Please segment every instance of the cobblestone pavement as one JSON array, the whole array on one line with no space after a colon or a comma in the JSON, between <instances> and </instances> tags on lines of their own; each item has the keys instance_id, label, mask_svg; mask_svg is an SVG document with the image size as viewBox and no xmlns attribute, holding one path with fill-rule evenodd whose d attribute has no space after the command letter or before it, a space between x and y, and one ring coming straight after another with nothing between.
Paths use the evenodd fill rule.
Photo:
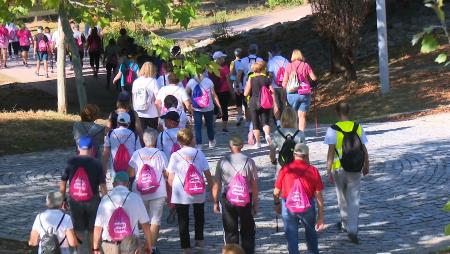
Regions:
<instances>
[{"instance_id":1,"label":"cobblestone pavement","mask_svg":"<svg viewBox=\"0 0 450 254\"><path fill-rule=\"evenodd\" d=\"M362 182L360 221L360 245L352 245L347 239L345 234L338 233L333 225L338 221L338 209L333 186L326 182L326 187L324 192L326 229L319 235L319 242L322 253L424 253L450 245L450 237L443 237L443 226L450 222L450 216L441 210L449 198L450 170L450 114L441 114L408 121L364 124L369 140L368 150L371 157L371 172ZM36 214L44 209L45 194L51 190L57 190L57 183L66 160L72 155L73 149L52 151L0 157L0 237L22 240L26 240ZM270 164L266 146L258 150L246 149L246 153L250 154L256 161L259 168L259 177L261 206L260 212L256 218L257 228L257 253L287 253L285 239L282 232L276 232L276 222L272 207L272 190L275 168ZM220 216L213 214L211 202L206 204L205 250L200 253L219 253L223 237ZM307 132L311 153L311 159L323 175L327 148L322 142L325 128L321 128L320 136L316 137L312 131ZM169 226L164 222L159 243L162 253L180 253L177 226ZM225 145L226 135L218 133L219 146L213 150L205 149L213 169L219 157L227 152ZM306 249L304 235L300 233L301 251ZM244 133L245 129L232 127L230 133ZM279 218L279 226L282 230L282 222Z\"/></svg>"}]
</instances>

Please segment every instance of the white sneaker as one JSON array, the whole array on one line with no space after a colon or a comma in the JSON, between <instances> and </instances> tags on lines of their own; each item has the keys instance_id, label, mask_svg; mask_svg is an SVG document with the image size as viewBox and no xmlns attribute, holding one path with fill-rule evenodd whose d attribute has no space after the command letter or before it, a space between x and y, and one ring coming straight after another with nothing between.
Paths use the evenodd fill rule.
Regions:
<instances>
[{"instance_id":1,"label":"white sneaker","mask_svg":"<svg viewBox=\"0 0 450 254\"><path fill-rule=\"evenodd\" d=\"M266 135L268 136L265 136L265 139L267 143L267 145L270 145L272 142L271 136L270 135Z\"/></svg>"},{"instance_id":2,"label":"white sneaker","mask_svg":"<svg viewBox=\"0 0 450 254\"><path fill-rule=\"evenodd\" d=\"M216 144L216 140L211 140L213 141L209 141L209 148L215 148Z\"/></svg>"},{"instance_id":3,"label":"white sneaker","mask_svg":"<svg viewBox=\"0 0 450 254\"><path fill-rule=\"evenodd\" d=\"M261 143L256 143L253 148L256 149L262 148L261 147Z\"/></svg>"}]
</instances>

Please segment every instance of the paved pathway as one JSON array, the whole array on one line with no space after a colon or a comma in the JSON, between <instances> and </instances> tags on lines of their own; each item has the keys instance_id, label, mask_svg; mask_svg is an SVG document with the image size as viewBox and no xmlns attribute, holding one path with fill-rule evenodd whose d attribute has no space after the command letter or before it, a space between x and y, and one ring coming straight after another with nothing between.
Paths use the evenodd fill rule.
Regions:
<instances>
[{"instance_id":1,"label":"paved pathway","mask_svg":"<svg viewBox=\"0 0 450 254\"><path fill-rule=\"evenodd\" d=\"M371 174L363 179L361 197L360 230L361 244L357 246L351 245L344 234L339 234L333 226L338 220L338 210L333 187L327 183L324 194L326 207L325 214L326 230L320 234L320 249L325 253L426 253L431 250L450 244L450 237L443 237L443 226L450 222L450 216L442 211L442 207L450 197L450 134L445 126L450 125L450 114L433 115L410 121L393 122L365 125L370 143L368 147L372 162ZM26 240L35 215L43 210L44 196L49 190L57 190L57 183L66 159L74 153L72 149L0 157L0 233L0 237L22 240ZM272 210L272 188L274 180L274 168L270 163L267 156L267 147L257 150L246 150L256 161L259 168L259 183L261 187L261 210L257 217L257 253L287 253L283 232L275 232L275 219ZM206 253L217 253L222 243L222 231L220 217L212 213L211 203L206 204L206 226L205 231ZM179 253L178 231L176 227L163 224L161 236L159 244L164 253ZM310 131L308 140L311 150L311 160L324 173L324 160L326 156L326 147L321 143L324 129L321 129L321 137L314 137ZM219 134L219 147L213 150L205 150L213 169L218 158L226 152L224 134ZM232 132L242 133L243 129L232 128ZM304 236L300 233L300 241L304 243ZM301 244L301 249L306 249L305 244ZM280 229L283 223L279 219Z\"/></svg>"}]
</instances>

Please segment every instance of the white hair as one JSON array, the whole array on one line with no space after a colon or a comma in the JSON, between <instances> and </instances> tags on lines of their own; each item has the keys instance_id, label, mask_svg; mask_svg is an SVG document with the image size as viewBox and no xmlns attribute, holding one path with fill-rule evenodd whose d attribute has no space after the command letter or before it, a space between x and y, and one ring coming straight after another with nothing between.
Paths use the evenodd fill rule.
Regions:
<instances>
[{"instance_id":1,"label":"white hair","mask_svg":"<svg viewBox=\"0 0 450 254\"><path fill-rule=\"evenodd\" d=\"M158 136L158 132L154 129L152 128L148 128L144 131L143 138L143 139L145 146L155 146L157 141Z\"/></svg>"}]
</instances>

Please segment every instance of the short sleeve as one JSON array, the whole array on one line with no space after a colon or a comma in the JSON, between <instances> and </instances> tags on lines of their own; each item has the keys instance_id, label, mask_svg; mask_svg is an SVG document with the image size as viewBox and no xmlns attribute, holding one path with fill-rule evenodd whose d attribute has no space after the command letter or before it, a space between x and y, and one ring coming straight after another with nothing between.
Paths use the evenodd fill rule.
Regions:
<instances>
[{"instance_id":1,"label":"short sleeve","mask_svg":"<svg viewBox=\"0 0 450 254\"><path fill-rule=\"evenodd\" d=\"M159 133L159 134L157 138L157 143L156 148L162 151L163 151L163 147L161 141L161 137L162 139L163 132Z\"/></svg>"},{"instance_id":2,"label":"short sleeve","mask_svg":"<svg viewBox=\"0 0 450 254\"><path fill-rule=\"evenodd\" d=\"M96 160L97 167L99 174L99 184L106 184L106 177L105 173L103 169L102 163L98 160Z\"/></svg>"},{"instance_id":3,"label":"short sleeve","mask_svg":"<svg viewBox=\"0 0 450 254\"><path fill-rule=\"evenodd\" d=\"M336 140L336 131L329 127L327 130L324 140L324 144L331 145L335 145L337 141Z\"/></svg>"},{"instance_id":4,"label":"short sleeve","mask_svg":"<svg viewBox=\"0 0 450 254\"><path fill-rule=\"evenodd\" d=\"M148 223L150 220L150 219L144 204L141 198L136 194L133 193L129 195L133 195L137 198L135 198L136 202L136 210L135 210L138 214L138 220L140 224Z\"/></svg>"},{"instance_id":5,"label":"short sleeve","mask_svg":"<svg viewBox=\"0 0 450 254\"><path fill-rule=\"evenodd\" d=\"M98 207L95 222L95 226L98 227L102 227L102 228L107 224L105 216L105 204L104 204L107 197L105 195L101 200L101 201Z\"/></svg>"},{"instance_id":6,"label":"short sleeve","mask_svg":"<svg viewBox=\"0 0 450 254\"><path fill-rule=\"evenodd\" d=\"M156 95L156 100L162 101L161 102L161 103L165 103L163 101L165 97L164 87L163 89L162 87L164 86L161 86L161 90L160 88L158 92ZM160 86L159 82L158 83ZM159 81L159 78L158 79Z\"/></svg>"},{"instance_id":7,"label":"short sleeve","mask_svg":"<svg viewBox=\"0 0 450 254\"><path fill-rule=\"evenodd\" d=\"M152 84L149 88L150 92L154 95L155 98L158 94L159 90L158 84L155 79L154 81L153 79Z\"/></svg>"},{"instance_id":8,"label":"short sleeve","mask_svg":"<svg viewBox=\"0 0 450 254\"><path fill-rule=\"evenodd\" d=\"M132 156L129 162L129 166L135 170L136 171L138 166L137 165L136 160L138 159L138 155L139 156L137 151L135 151Z\"/></svg>"},{"instance_id":9,"label":"short sleeve","mask_svg":"<svg viewBox=\"0 0 450 254\"><path fill-rule=\"evenodd\" d=\"M179 88L180 93L180 97L183 103L184 102L186 101L189 100L189 97L186 91L187 90L185 90L181 88L180 90ZM180 105L179 106L180 108Z\"/></svg>"},{"instance_id":10,"label":"short sleeve","mask_svg":"<svg viewBox=\"0 0 450 254\"><path fill-rule=\"evenodd\" d=\"M364 129L363 130L361 126L362 133L361 137L361 141L363 144L367 144L368 142L368 140L365 132Z\"/></svg>"},{"instance_id":11,"label":"short sleeve","mask_svg":"<svg viewBox=\"0 0 450 254\"><path fill-rule=\"evenodd\" d=\"M250 171L252 175L252 177L255 181L256 180L258 179L257 168L256 164L254 160L250 158L248 158L248 166L250 167Z\"/></svg>"},{"instance_id":12,"label":"short sleeve","mask_svg":"<svg viewBox=\"0 0 450 254\"><path fill-rule=\"evenodd\" d=\"M135 133L135 150L136 150L143 148L141 146L139 135L138 137Z\"/></svg>"},{"instance_id":13,"label":"short sleeve","mask_svg":"<svg viewBox=\"0 0 450 254\"><path fill-rule=\"evenodd\" d=\"M35 219L32 227L32 230L39 232L40 232L42 228L40 224L39 219L40 214L38 214Z\"/></svg>"},{"instance_id":14,"label":"short sleeve","mask_svg":"<svg viewBox=\"0 0 450 254\"><path fill-rule=\"evenodd\" d=\"M202 172L206 171L210 169L209 166L208 162L204 154L202 153L204 152L199 151L199 153L197 157L198 162L201 167L200 169Z\"/></svg>"},{"instance_id":15,"label":"short sleeve","mask_svg":"<svg viewBox=\"0 0 450 254\"><path fill-rule=\"evenodd\" d=\"M324 188L324 186L320 175L317 169L317 168L314 167L315 183L316 181L315 190L317 192L322 191Z\"/></svg>"},{"instance_id":16,"label":"short sleeve","mask_svg":"<svg viewBox=\"0 0 450 254\"><path fill-rule=\"evenodd\" d=\"M163 169L166 169L168 165L168 160L164 152L160 151L159 153L160 157L159 156L160 160L159 159L160 163L160 167L161 165Z\"/></svg>"},{"instance_id":17,"label":"short sleeve","mask_svg":"<svg viewBox=\"0 0 450 254\"><path fill-rule=\"evenodd\" d=\"M175 154L173 154L170 158L167 168L167 172L171 173L175 173L176 168L178 163L178 157L179 157L176 152Z\"/></svg>"},{"instance_id":18,"label":"short sleeve","mask_svg":"<svg viewBox=\"0 0 450 254\"><path fill-rule=\"evenodd\" d=\"M269 73L272 72L272 74L275 70L274 69L274 61L272 60L271 59L268 63L268 68L267 68Z\"/></svg>"},{"instance_id":19,"label":"short sleeve","mask_svg":"<svg viewBox=\"0 0 450 254\"><path fill-rule=\"evenodd\" d=\"M305 62L304 69L304 73L309 76L312 72L312 69L309 64Z\"/></svg>"},{"instance_id":20,"label":"short sleeve","mask_svg":"<svg viewBox=\"0 0 450 254\"><path fill-rule=\"evenodd\" d=\"M70 230L74 228L73 226L73 222L72 221L71 216L66 215L64 219L64 229L66 230Z\"/></svg>"},{"instance_id":21,"label":"short sleeve","mask_svg":"<svg viewBox=\"0 0 450 254\"><path fill-rule=\"evenodd\" d=\"M69 179L69 173L71 169L71 165L69 164L68 163L63 171L61 178L62 181L66 181L66 183Z\"/></svg>"}]
</instances>

